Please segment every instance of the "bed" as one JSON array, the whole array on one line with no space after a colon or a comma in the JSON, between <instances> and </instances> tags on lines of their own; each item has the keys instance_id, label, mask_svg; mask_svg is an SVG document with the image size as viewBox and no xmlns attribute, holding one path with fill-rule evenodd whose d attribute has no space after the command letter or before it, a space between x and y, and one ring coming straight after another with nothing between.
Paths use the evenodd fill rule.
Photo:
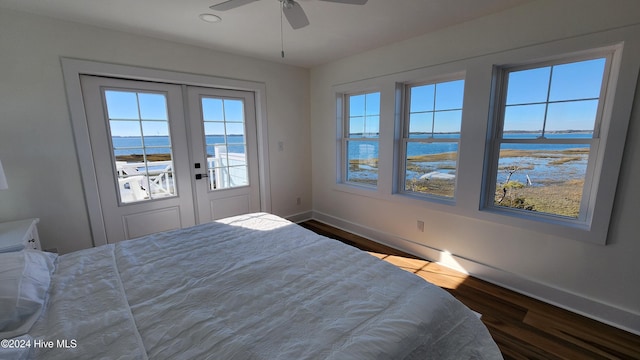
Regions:
<instances>
[{"instance_id":1,"label":"bed","mask_svg":"<svg viewBox=\"0 0 640 360\"><path fill-rule=\"evenodd\" d=\"M189 228L150 235L137 239L61 255L26 250L16 253L0 254L0 325L2 344L0 358L21 359L415 359L500 359L501 355L486 328L474 313L442 289L357 249L314 233L277 216L255 212Z\"/></svg>"}]
</instances>

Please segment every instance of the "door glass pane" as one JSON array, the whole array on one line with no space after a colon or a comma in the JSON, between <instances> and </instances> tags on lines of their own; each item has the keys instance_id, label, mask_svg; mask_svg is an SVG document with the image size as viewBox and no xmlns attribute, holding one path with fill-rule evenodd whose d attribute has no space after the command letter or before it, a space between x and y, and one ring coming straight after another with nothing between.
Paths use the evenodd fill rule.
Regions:
<instances>
[{"instance_id":1,"label":"door glass pane","mask_svg":"<svg viewBox=\"0 0 640 360\"><path fill-rule=\"evenodd\" d=\"M107 109L111 140L117 175L118 190L120 203L130 203L176 196L172 150L171 146L166 95L161 93L153 93L133 91L105 90L104 95Z\"/></svg>"},{"instance_id":2,"label":"door glass pane","mask_svg":"<svg viewBox=\"0 0 640 360\"><path fill-rule=\"evenodd\" d=\"M247 163L246 136L244 122L244 100L207 97L201 97L202 117L206 145L207 171L209 182L209 190L227 189L249 185L249 179Z\"/></svg>"}]
</instances>

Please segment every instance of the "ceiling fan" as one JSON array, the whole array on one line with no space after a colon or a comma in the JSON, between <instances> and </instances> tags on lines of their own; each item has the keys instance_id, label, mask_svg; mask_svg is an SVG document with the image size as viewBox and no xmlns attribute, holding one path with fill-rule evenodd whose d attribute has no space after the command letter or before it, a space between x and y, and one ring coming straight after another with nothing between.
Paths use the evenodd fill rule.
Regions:
<instances>
[{"instance_id":1,"label":"ceiling fan","mask_svg":"<svg viewBox=\"0 0 640 360\"><path fill-rule=\"evenodd\" d=\"M304 11L298 2L293 0L277 0L282 3L282 12L293 29L298 29L309 25L309 21ZM228 0L209 7L213 10L220 11L224 11L232 9L254 2L259 0ZM319 0L321 1L346 4L361 5L366 4L368 0Z\"/></svg>"}]
</instances>

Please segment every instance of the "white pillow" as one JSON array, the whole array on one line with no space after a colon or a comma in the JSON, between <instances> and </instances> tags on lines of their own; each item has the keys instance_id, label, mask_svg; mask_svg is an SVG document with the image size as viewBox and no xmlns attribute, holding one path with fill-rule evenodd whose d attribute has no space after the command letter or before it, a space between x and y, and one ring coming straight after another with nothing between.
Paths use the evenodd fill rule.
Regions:
<instances>
[{"instance_id":1,"label":"white pillow","mask_svg":"<svg viewBox=\"0 0 640 360\"><path fill-rule=\"evenodd\" d=\"M55 269L56 254L34 250L24 250L19 252L0 253L0 339L7 339L27 333L40 315L50 286L51 276Z\"/></svg>"}]
</instances>

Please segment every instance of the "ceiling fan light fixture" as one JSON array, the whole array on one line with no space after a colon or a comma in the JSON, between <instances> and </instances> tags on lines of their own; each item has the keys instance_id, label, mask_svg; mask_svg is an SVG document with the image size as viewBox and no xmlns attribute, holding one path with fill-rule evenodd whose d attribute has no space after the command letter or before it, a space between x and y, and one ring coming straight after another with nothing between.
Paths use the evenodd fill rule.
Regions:
<instances>
[{"instance_id":1,"label":"ceiling fan light fixture","mask_svg":"<svg viewBox=\"0 0 640 360\"><path fill-rule=\"evenodd\" d=\"M284 8L286 9L290 9L294 7L295 3L293 0L279 0L281 1Z\"/></svg>"},{"instance_id":2,"label":"ceiling fan light fixture","mask_svg":"<svg viewBox=\"0 0 640 360\"><path fill-rule=\"evenodd\" d=\"M210 23L218 23L222 21L222 18L216 15L207 13L204 13L199 15L199 18L204 21Z\"/></svg>"}]
</instances>

